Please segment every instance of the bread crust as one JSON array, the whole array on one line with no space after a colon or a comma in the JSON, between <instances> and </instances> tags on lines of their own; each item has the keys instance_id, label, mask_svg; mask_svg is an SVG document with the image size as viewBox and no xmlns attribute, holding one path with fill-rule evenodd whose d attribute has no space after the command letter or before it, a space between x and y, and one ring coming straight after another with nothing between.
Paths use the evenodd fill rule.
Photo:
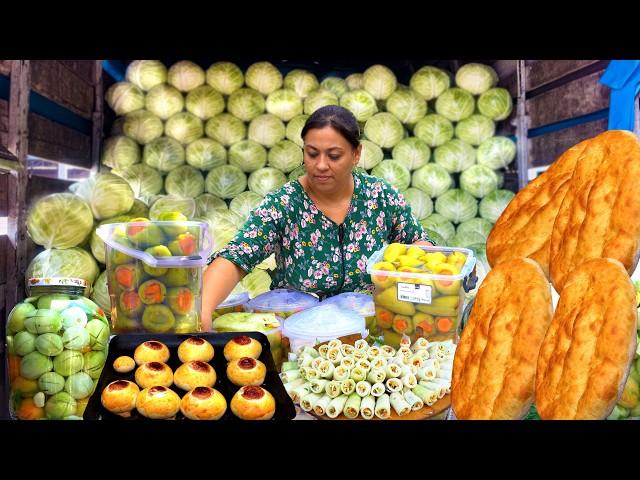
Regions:
<instances>
[{"instance_id":1,"label":"bread crust","mask_svg":"<svg viewBox=\"0 0 640 480\"><path fill-rule=\"evenodd\" d=\"M636 348L636 327L637 319L635 291L624 266L617 260L607 258L588 260L570 274L562 291L556 311L541 348L536 373L536 407L542 419L602 419L608 416L622 394Z\"/></svg>"},{"instance_id":2,"label":"bread crust","mask_svg":"<svg viewBox=\"0 0 640 480\"><path fill-rule=\"evenodd\" d=\"M486 248L487 259L492 266L519 257L526 257L537 260L548 279L549 275L549 256L552 231L555 219L569 187L571 177L578 159L591 140L586 140L565 151L545 172L531 182L514 197L497 221L489 235Z\"/></svg>"},{"instance_id":3,"label":"bread crust","mask_svg":"<svg viewBox=\"0 0 640 480\"><path fill-rule=\"evenodd\" d=\"M535 375L539 350L552 317L552 303L550 286L540 266L533 260L521 257L501 263L491 270L479 288L468 324L463 331L455 354L452 379L452 404L456 417L460 419L519 419L527 413L534 398Z\"/></svg>"},{"instance_id":4,"label":"bread crust","mask_svg":"<svg viewBox=\"0 0 640 480\"><path fill-rule=\"evenodd\" d=\"M550 249L550 275L556 291L562 291L568 275L583 262L593 258L613 258L619 260L630 274L635 270L640 253L640 199L637 184L640 173L640 143L632 132L621 130L609 130L593 138L580 156L553 226Z\"/></svg>"}]
</instances>

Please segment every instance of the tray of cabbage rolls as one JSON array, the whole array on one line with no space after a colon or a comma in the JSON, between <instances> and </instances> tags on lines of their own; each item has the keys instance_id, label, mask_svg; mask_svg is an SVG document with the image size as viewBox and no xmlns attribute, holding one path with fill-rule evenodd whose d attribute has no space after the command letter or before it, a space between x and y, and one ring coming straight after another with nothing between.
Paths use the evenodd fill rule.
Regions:
<instances>
[{"instance_id":1,"label":"tray of cabbage rolls","mask_svg":"<svg viewBox=\"0 0 640 480\"><path fill-rule=\"evenodd\" d=\"M403 337L398 348L387 345L370 345L365 339L358 339L352 344L336 339L313 347L303 346L283 364L280 377L289 396L304 411L320 419L336 419L365 420L384 419L413 420L445 417L450 405L451 378L456 345L451 340L439 342L419 338L412 344L409 337Z\"/></svg>"}]
</instances>

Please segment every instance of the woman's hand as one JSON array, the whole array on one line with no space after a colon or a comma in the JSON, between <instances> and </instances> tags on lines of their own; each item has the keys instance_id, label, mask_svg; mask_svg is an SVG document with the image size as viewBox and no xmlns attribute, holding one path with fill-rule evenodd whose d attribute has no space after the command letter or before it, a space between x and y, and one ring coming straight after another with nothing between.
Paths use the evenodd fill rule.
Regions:
<instances>
[{"instance_id":1,"label":"woman's hand","mask_svg":"<svg viewBox=\"0 0 640 480\"><path fill-rule=\"evenodd\" d=\"M203 278L203 291L201 311L201 320L202 330L206 332L211 331L212 315L217 306L225 300L236 285L247 274L244 270L232 262L222 257L217 257L209 266L205 272Z\"/></svg>"},{"instance_id":2,"label":"woman's hand","mask_svg":"<svg viewBox=\"0 0 640 480\"><path fill-rule=\"evenodd\" d=\"M416 242L415 242L411 245L424 246L434 246L433 244L427 241L418 241Z\"/></svg>"}]
</instances>

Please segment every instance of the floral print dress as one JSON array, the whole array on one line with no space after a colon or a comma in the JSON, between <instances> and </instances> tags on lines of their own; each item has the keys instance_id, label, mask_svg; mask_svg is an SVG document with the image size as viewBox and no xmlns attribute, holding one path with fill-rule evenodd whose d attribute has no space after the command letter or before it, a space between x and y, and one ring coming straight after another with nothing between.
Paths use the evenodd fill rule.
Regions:
<instances>
[{"instance_id":1,"label":"floral print dress","mask_svg":"<svg viewBox=\"0 0 640 480\"><path fill-rule=\"evenodd\" d=\"M269 194L257 208L253 210L243 227L226 247L211 257L210 261L217 256L224 257L248 272L274 252L277 266L273 279L273 288L287 287L324 296L330 296L344 291L373 292L370 275L365 272L368 258L387 243L399 242L409 244L419 240L432 241L412 214L410 208L399 191L382 179L354 171L354 193L344 221L340 226L325 216L316 206L297 179L288 183L278 190Z\"/></svg>"}]
</instances>

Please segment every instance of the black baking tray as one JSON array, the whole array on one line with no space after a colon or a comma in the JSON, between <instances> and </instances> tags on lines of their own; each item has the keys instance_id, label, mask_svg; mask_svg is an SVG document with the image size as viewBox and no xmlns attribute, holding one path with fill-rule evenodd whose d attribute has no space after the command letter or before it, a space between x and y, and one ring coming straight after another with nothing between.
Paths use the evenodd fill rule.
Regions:
<instances>
[{"instance_id":1,"label":"black baking tray","mask_svg":"<svg viewBox=\"0 0 640 480\"><path fill-rule=\"evenodd\" d=\"M113 363L116 358L123 355L133 357L135 348L145 341L154 340L162 342L169 348L170 357L167 363L174 372L181 364L177 354L178 346L185 340L191 337L200 337L211 343L214 348L214 358L209 362L215 369L217 376L215 387L227 400L227 411L218 421L242 421L231 412L230 401L239 388L227 379L226 370L227 363L223 353L225 344L237 335L246 335L259 341L263 347L259 360L264 363L267 370L265 380L261 386L272 394L276 403L276 410L272 420L292 420L296 415L294 404L286 392L277 372L272 356L268 339L262 332L232 332L230 333L166 334L134 333L114 336L108 345L109 353L95 391L90 399L83 416L87 420L109 420L128 421L151 420L139 414L134 407L130 417L124 417L111 413L102 406L100 398L102 390L110 383L117 380L128 380L134 382L135 369L127 373L116 372L113 368ZM182 398L186 392L173 385L170 387ZM189 420L179 411L176 416L176 420Z\"/></svg>"}]
</instances>

